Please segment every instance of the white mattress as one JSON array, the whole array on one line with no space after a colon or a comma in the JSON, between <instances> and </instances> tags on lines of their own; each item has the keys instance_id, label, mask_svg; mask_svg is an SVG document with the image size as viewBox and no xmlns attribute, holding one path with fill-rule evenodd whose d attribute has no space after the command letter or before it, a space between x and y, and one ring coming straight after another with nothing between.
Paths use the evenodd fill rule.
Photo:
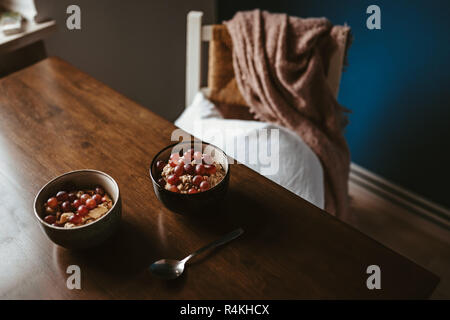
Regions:
<instances>
[{"instance_id":1,"label":"white mattress","mask_svg":"<svg viewBox=\"0 0 450 320\"><path fill-rule=\"evenodd\" d=\"M318 158L297 134L289 130L276 125L257 121L233 120L223 119L213 104L199 92L192 103L180 116L175 122L178 127L204 141L214 144L223 150L230 156L292 192L323 209L324 205L324 188L323 169ZM264 140L265 135L270 138Z\"/></svg>"}]
</instances>

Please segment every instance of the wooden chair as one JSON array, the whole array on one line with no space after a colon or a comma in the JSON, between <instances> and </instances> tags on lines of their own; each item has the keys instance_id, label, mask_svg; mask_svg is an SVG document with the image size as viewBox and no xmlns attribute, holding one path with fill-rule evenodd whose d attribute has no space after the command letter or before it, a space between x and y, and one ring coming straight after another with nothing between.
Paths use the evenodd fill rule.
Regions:
<instances>
[{"instance_id":1,"label":"wooden chair","mask_svg":"<svg viewBox=\"0 0 450 320\"><path fill-rule=\"evenodd\" d=\"M202 72L201 68L202 62L202 42L208 42L212 40L212 25L202 25L202 19L203 13L198 11L190 11L187 16L186 60L186 98L185 96L186 107L191 104L197 92L201 90L208 97L208 87L201 87L201 76ZM330 86L337 97L338 93L347 42L347 34L340 38L337 44L339 49L331 56L328 77L328 81Z\"/></svg>"}]
</instances>

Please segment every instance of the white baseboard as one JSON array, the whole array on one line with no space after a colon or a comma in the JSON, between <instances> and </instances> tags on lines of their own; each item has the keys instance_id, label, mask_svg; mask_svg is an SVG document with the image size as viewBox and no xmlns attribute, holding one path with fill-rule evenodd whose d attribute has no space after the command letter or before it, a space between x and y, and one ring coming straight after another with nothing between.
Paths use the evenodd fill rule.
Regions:
<instances>
[{"instance_id":1,"label":"white baseboard","mask_svg":"<svg viewBox=\"0 0 450 320\"><path fill-rule=\"evenodd\" d=\"M373 192L398 204L423 217L436 223L445 228L450 230L450 210L444 207L426 199L410 191L387 180L369 171L354 163L351 163L350 170L350 180L355 183Z\"/></svg>"}]
</instances>

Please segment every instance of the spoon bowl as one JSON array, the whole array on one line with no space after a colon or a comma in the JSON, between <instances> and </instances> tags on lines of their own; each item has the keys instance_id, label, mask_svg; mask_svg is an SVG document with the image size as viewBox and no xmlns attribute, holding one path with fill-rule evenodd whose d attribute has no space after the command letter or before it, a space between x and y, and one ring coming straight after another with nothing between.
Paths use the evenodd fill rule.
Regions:
<instances>
[{"instance_id":1,"label":"spoon bowl","mask_svg":"<svg viewBox=\"0 0 450 320\"><path fill-rule=\"evenodd\" d=\"M181 261L169 259L162 259L153 263L150 267L150 271L156 276L162 279L169 280L174 279L180 276L184 272L185 263Z\"/></svg>"}]
</instances>

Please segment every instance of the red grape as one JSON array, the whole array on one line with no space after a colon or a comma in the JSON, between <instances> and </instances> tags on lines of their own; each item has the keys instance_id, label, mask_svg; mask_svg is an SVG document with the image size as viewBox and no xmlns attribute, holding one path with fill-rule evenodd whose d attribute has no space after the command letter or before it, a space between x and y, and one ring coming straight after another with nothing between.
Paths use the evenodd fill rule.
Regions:
<instances>
[{"instance_id":1,"label":"red grape","mask_svg":"<svg viewBox=\"0 0 450 320\"><path fill-rule=\"evenodd\" d=\"M190 149L184 153L184 157L188 162L192 161L192 158L194 151L193 149Z\"/></svg>"},{"instance_id":2,"label":"red grape","mask_svg":"<svg viewBox=\"0 0 450 320\"><path fill-rule=\"evenodd\" d=\"M210 188L210 184L206 181L204 181L200 183L200 187L201 191L205 191L209 189Z\"/></svg>"},{"instance_id":3,"label":"red grape","mask_svg":"<svg viewBox=\"0 0 450 320\"><path fill-rule=\"evenodd\" d=\"M160 178L158 181L158 184L162 187L164 187L166 184L166 180L165 182L164 178Z\"/></svg>"},{"instance_id":4,"label":"red grape","mask_svg":"<svg viewBox=\"0 0 450 320\"><path fill-rule=\"evenodd\" d=\"M172 155L171 153L170 159L171 161L176 162L179 160L180 156L178 153L173 153Z\"/></svg>"},{"instance_id":5,"label":"red grape","mask_svg":"<svg viewBox=\"0 0 450 320\"><path fill-rule=\"evenodd\" d=\"M68 194L68 201L72 202L76 200L77 198L76 193L72 192Z\"/></svg>"},{"instance_id":6,"label":"red grape","mask_svg":"<svg viewBox=\"0 0 450 320\"><path fill-rule=\"evenodd\" d=\"M165 166L165 163L162 161L157 161L156 166L157 170L161 172L161 170L162 172Z\"/></svg>"},{"instance_id":7,"label":"red grape","mask_svg":"<svg viewBox=\"0 0 450 320\"><path fill-rule=\"evenodd\" d=\"M52 224L56 222L56 217L53 215L47 215L44 219L45 222L49 224Z\"/></svg>"},{"instance_id":8,"label":"red grape","mask_svg":"<svg viewBox=\"0 0 450 320\"><path fill-rule=\"evenodd\" d=\"M213 165L205 165L205 167L207 174L212 175L216 173L216 167Z\"/></svg>"},{"instance_id":9,"label":"red grape","mask_svg":"<svg viewBox=\"0 0 450 320\"><path fill-rule=\"evenodd\" d=\"M194 156L194 160L197 160L198 161L202 159L202 153L200 151L196 151L193 156Z\"/></svg>"},{"instance_id":10,"label":"red grape","mask_svg":"<svg viewBox=\"0 0 450 320\"><path fill-rule=\"evenodd\" d=\"M198 193L198 190L196 188L192 188L188 190L188 194L193 194Z\"/></svg>"},{"instance_id":11,"label":"red grape","mask_svg":"<svg viewBox=\"0 0 450 320\"><path fill-rule=\"evenodd\" d=\"M77 210L78 214L84 216L88 214L89 213L89 209L84 205L82 205L78 207Z\"/></svg>"},{"instance_id":12,"label":"red grape","mask_svg":"<svg viewBox=\"0 0 450 320\"><path fill-rule=\"evenodd\" d=\"M203 154L203 156L202 160L204 164L212 165L213 164L213 160L211 156L207 154Z\"/></svg>"},{"instance_id":13,"label":"red grape","mask_svg":"<svg viewBox=\"0 0 450 320\"><path fill-rule=\"evenodd\" d=\"M102 196L100 194L96 194L91 198L95 200L97 204L103 203L102 202Z\"/></svg>"},{"instance_id":14,"label":"red grape","mask_svg":"<svg viewBox=\"0 0 450 320\"><path fill-rule=\"evenodd\" d=\"M56 213L56 211L50 207L48 206L45 207L45 212L50 215L55 215Z\"/></svg>"},{"instance_id":15,"label":"red grape","mask_svg":"<svg viewBox=\"0 0 450 320\"><path fill-rule=\"evenodd\" d=\"M184 167L180 165L179 165L175 167L174 170L174 174L178 176L180 176L184 174Z\"/></svg>"},{"instance_id":16,"label":"red grape","mask_svg":"<svg viewBox=\"0 0 450 320\"><path fill-rule=\"evenodd\" d=\"M97 204L96 199L95 201L92 197L90 200L89 198L86 202L86 207L91 210L97 207Z\"/></svg>"},{"instance_id":17,"label":"red grape","mask_svg":"<svg viewBox=\"0 0 450 320\"><path fill-rule=\"evenodd\" d=\"M194 185L199 186L203 180L203 177L199 175L196 175L193 179L192 181Z\"/></svg>"},{"instance_id":18,"label":"red grape","mask_svg":"<svg viewBox=\"0 0 450 320\"><path fill-rule=\"evenodd\" d=\"M70 212L72 208L71 205L72 204L68 201L66 201L62 203L61 207L63 212Z\"/></svg>"},{"instance_id":19,"label":"red grape","mask_svg":"<svg viewBox=\"0 0 450 320\"><path fill-rule=\"evenodd\" d=\"M69 222L76 224L80 224L82 221L82 216L80 214L76 214L74 215L69 218Z\"/></svg>"},{"instance_id":20,"label":"red grape","mask_svg":"<svg viewBox=\"0 0 450 320\"><path fill-rule=\"evenodd\" d=\"M197 164L199 165L196 165L195 171L197 175L204 175L206 173L205 168L206 167L202 164Z\"/></svg>"},{"instance_id":21,"label":"red grape","mask_svg":"<svg viewBox=\"0 0 450 320\"><path fill-rule=\"evenodd\" d=\"M72 206L75 210L76 209L80 206L84 204L83 203L80 199L76 199L72 204Z\"/></svg>"},{"instance_id":22,"label":"red grape","mask_svg":"<svg viewBox=\"0 0 450 320\"><path fill-rule=\"evenodd\" d=\"M83 194L80 198L80 199L84 205L85 203L86 205L86 201L90 199L92 197L88 194L87 193Z\"/></svg>"},{"instance_id":23,"label":"red grape","mask_svg":"<svg viewBox=\"0 0 450 320\"><path fill-rule=\"evenodd\" d=\"M174 175L170 175L167 179L167 182L172 185L174 185L178 184L179 180L178 176Z\"/></svg>"},{"instance_id":24,"label":"red grape","mask_svg":"<svg viewBox=\"0 0 450 320\"><path fill-rule=\"evenodd\" d=\"M50 208L54 209L54 210L58 208L58 201L56 197L52 197L48 199L47 203Z\"/></svg>"},{"instance_id":25,"label":"red grape","mask_svg":"<svg viewBox=\"0 0 450 320\"><path fill-rule=\"evenodd\" d=\"M177 161L170 160L169 163L170 166L173 167L177 166L178 165Z\"/></svg>"},{"instance_id":26,"label":"red grape","mask_svg":"<svg viewBox=\"0 0 450 320\"><path fill-rule=\"evenodd\" d=\"M175 185L171 185L169 188L169 191L177 193L179 192L179 190Z\"/></svg>"},{"instance_id":27,"label":"red grape","mask_svg":"<svg viewBox=\"0 0 450 320\"><path fill-rule=\"evenodd\" d=\"M106 193L105 192L103 188L99 186L98 185L95 189L95 193L96 193L102 196Z\"/></svg>"},{"instance_id":28,"label":"red grape","mask_svg":"<svg viewBox=\"0 0 450 320\"><path fill-rule=\"evenodd\" d=\"M56 196L56 197L59 202L63 202L67 200L68 199L68 195L66 191L59 191Z\"/></svg>"},{"instance_id":29,"label":"red grape","mask_svg":"<svg viewBox=\"0 0 450 320\"><path fill-rule=\"evenodd\" d=\"M187 174L194 175L195 171L195 167L193 165L189 164L185 164L184 166L184 170Z\"/></svg>"}]
</instances>

